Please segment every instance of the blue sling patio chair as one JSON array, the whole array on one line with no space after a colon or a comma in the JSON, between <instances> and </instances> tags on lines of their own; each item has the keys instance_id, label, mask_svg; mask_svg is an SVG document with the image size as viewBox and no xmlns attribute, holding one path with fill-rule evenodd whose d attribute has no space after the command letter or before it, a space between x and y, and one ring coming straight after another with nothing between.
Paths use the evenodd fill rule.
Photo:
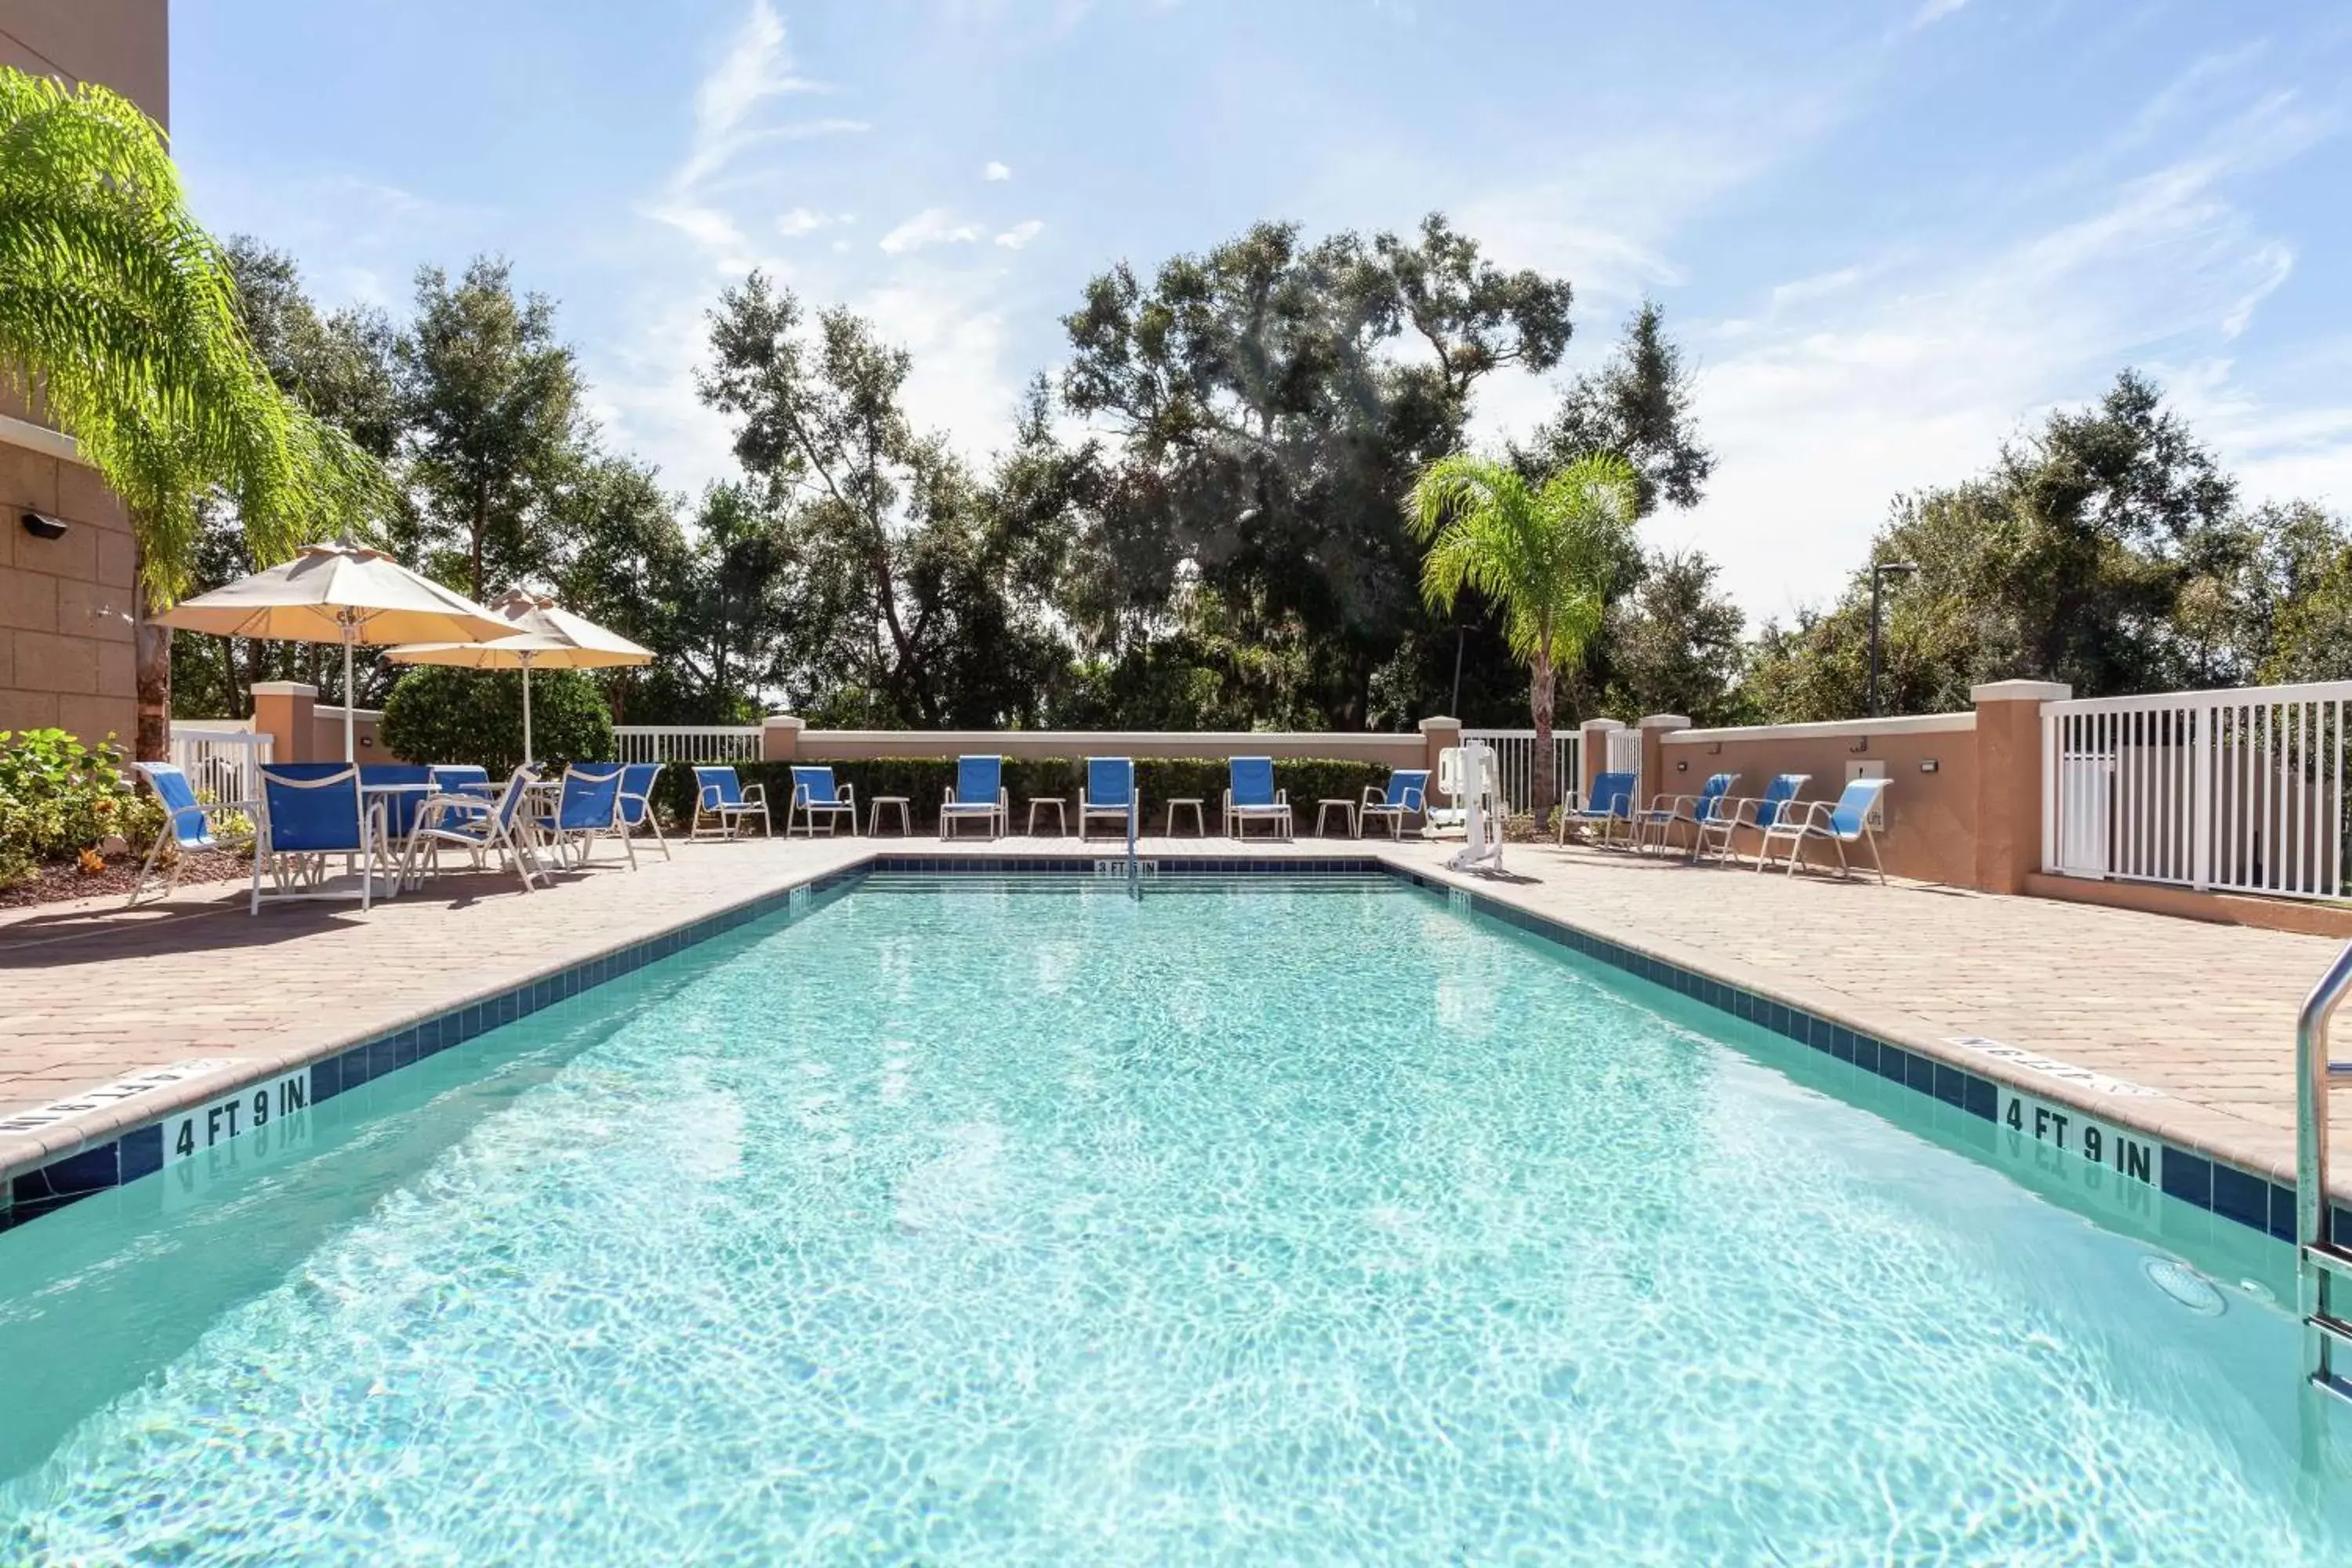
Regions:
<instances>
[{"instance_id":1,"label":"blue sling patio chair","mask_svg":"<svg viewBox=\"0 0 2352 1568\"><path fill-rule=\"evenodd\" d=\"M1739 776L1735 773L1718 773L1709 775L1697 795L1655 795L1649 807L1634 813L1634 840L1637 850L1654 841L1661 850L1670 847L1673 836L1683 827L1696 828L1701 824L1724 813L1728 794Z\"/></svg>"},{"instance_id":2,"label":"blue sling patio chair","mask_svg":"<svg viewBox=\"0 0 2352 1568\"><path fill-rule=\"evenodd\" d=\"M357 865L362 910L372 907L380 877L388 880L397 873L386 856L385 810L383 803L364 800L358 766L348 763L262 763L251 889L251 912L257 913L265 898L272 901L349 897L328 888L329 862L338 855ZM396 890L396 883L384 890L387 897ZM271 890L263 892L266 876Z\"/></svg>"},{"instance_id":3,"label":"blue sling patio chair","mask_svg":"<svg viewBox=\"0 0 2352 1568\"><path fill-rule=\"evenodd\" d=\"M1792 876L1801 861L1805 845L1827 842L1837 851L1841 880L1851 876L1852 868L1845 847L1860 842L1869 848L1873 868L1883 886L1886 880L1871 821L1891 780L1884 777L1850 779L1836 802L1808 802L1804 810L1784 809L1772 825L1764 830L1756 867L1759 873L1770 863L1776 844L1786 848L1788 874Z\"/></svg>"},{"instance_id":4,"label":"blue sling patio chair","mask_svg":"<svg viewBox=\"0 0 2352 1568\"><path fill-rule=\"evenodd\" d=\"M1085 842L1090 819L1102 818L1116 822L1118 837L1125 837L1130 817L1138 812L1139 805L1135 790L1133 760L1126 757L1108 758L1087 758L1085 778L1079 793L1079 840Z\"/></svg>"},{"instance_id":5,"label":"blue sling patio chair","mask_svg":"<svg viewBox=\"0 0 2352 1568\"><path fill-rule=\"evenodd\" d=\"M431 764L428 770L436 794L474 794L488 801L499 792L490 784L487 768L479 765L463 764Z\"/></svg>"},{"instance_id":6,"label":"blue sling patio chair","mask_svg":"<svg viewBox=\"0 0 2352 1568\"><path fill-rule=\"evenodd\" d=\"M664 764L656 762L627 764L624 768L617 796L618 822L624 836L634 835L640 827L649 827L653 837L667 860L672 858L652 801L652 793Z\"/></svg>"},{"instance_id":7,"label":"blue sling patio chair","mask_svg":"<svg viewBox=\"0 0 2352 1568\"><path fill-rule=\"evenodd\" d=\"M541 840L551 848L559 863L584 868L598 837L609 835L620 837L632 869L637 868L632 837L619 829L619 792L624 768L617 763L573 763L566 768L554 810L541 825Z\"/></svg>"},{"instance_id":8,"label":"blue sling patio chair","mask_svg":"<svg viewBox=\"0 0 2352 1568\"><path fill-rule=\"evenodd\" d=\"M732 765L696 765L693 770L697 788L696 808L689 826L690 838L722 837L731 839L739 836L742 821L755 814L761 821L765 837L772 832L762 784L742 785Z\"/></svg>"},{"instance_id":9,"label":"blue sling patio chair","mask_svg":"<svg viewBox=\"0 0 2352 1568\"><path fill-rule=\"evenodd\" d=\"M824 817L828 837L845 820L852 837L859 834L854 785L838 783L831 766L797 764L791 769L792 794L787 811L787 837L796 831L814 838L818 816ZM763 798L757 807L764 825L767 820Z\"/></svg>"},{"instance_id":10,"label":"blue sling patio chair","mask_svg":"<svg viewBox=\"0 0 2352 1568\"><path fill-rule=\"evenodd\" d=\"M537 863L530 847L525 803L539 776L534 767L519 767L494 801L468 789L428 795L421 805L403 864L403 881L414 884L428 869L437 869L438 847L448 845L467 850L478 867L488 854L495 851L519 875L527 892L545 872Z\"/></svg>"},{"instance_id":11,"label":"blue sling patio chair","mask_svg":"<svg viewBox=\"0 0 2352 1568\"><path fill-rule=\"evenodd\" d=\"M1763 796L1733 800L1718 810L1717 818L1699 826L1692 858L1699 859L1710 843L1714 844L1718 860L1737 860L1736 833L1744 826L1762 836L1796 807L1797 797L1810 779L1810 774L1784 773L1775 775Z\"/></svg>"},{"instance_id":12,"label":"blue sling patio chair","mask_svg":"<svg viewBox=\"0 0 2352 1568\"><path fill-rule=\"evenodd\" d=\"M1402 769L1392 771L1385 790L1367 784L1356 817L1356 837L1363 837L1369 824L1377 818L1388 823L1393 839L1401 837L1403 820L1408 815L1422 815L1427 820L1426 789L1430 776L1428 769Z\"/></svg>"},{"instance_id":13,"label":"blue sling patio chair","mask_svg":"<svg viewBox=\"0 0 2352 1568\"><path fill-rule=\"evenodd\" d=\"M134 766L154 792L166 816L146 855L136 882L125 907L135 907L156 879L158 862L168 845L176 848L160 894L167 899L174 892L187 856L220 847L213 819L219 815L237 816L252 810L253 802L201 802L183 768L172 763L138 763Z\"/></svg>"},{"instance_id":14,"label":"blue sling patio chair","mask_svg":"<svg viewBox=\"0 0 2352 1568\"><path fill-rule=\"evenodd\" d=\"M978 821L987 827L992 839L1009 833L1009 795L1003 784L1001 756L974 754L959 757L956 782L947 792L940 809L939 830L941 841L950 839L958 822Z\"/></svg>"},{"instance_id":15,"label":"blue sling patio chair","mask_svg":"<svg viewBox=\"0 0 2352 1568\"><path fill-rule=\"evenodd\" d=\"M1571 825L1599 832L1595 841L1604 845L1613 842L1621 825L1631 834L1633 826L1636 775L1631 772L1604 772L1595 775L1589 798L1582 805L1560 810L1556 841L1564 846Z\"/></svg>"},{"instance_id":16,"label":"blue sling patio chair","mask_svg":"<svg viewBox=\"0 0 2352 1568\"><path fill-rule=\"evenodd\" d=\"M1246 825L1253 822L1271 823L1284 840L1293 837L1291 812L1285 791L1276 788L1271 756L1234 757L1229 760L1229 782L1223 796L1223 837L1238 839L1245 837Z\"/></svg>"}]
</instances>

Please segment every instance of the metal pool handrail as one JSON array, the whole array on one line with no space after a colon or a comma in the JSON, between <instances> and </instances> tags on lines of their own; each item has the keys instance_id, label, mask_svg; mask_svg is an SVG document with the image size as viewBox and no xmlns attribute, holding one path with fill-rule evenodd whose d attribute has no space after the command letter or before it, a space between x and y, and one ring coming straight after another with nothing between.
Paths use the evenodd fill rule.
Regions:
<instances>
[{"instance_id":1,"label":"metal pool handrail","mask_svg":"<svg viewBox=\"0 0 2352 1568\"><path fill-rule=\"evenodd\" d=\"M2334 1349L2338 1342L2352 1351L2352 1328L2334 1300L2336 1282L2352 1288L2352 1253L2342 1250L2332 1232L2328 1190L2328 1110L2332 1075L2340 1069L2331 1060L2328 1045L2329 1022L2352 984L2352 942L2347 942L2308 995L2299 1014L2296 1037L2298 1297L2303 1324L2305 1373L2313 1381L2343 1391L2335 1371Z\"/></svg>"}]
</instances>

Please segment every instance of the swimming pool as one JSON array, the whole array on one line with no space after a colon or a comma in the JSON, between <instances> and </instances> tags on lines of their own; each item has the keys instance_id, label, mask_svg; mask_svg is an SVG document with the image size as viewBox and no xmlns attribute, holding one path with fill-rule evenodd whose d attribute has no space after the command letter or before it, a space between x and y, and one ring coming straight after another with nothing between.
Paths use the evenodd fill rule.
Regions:
<instances>
[{"instance_id":1,"label":"swimming pool","mask_svg":"<svg viewBox=\"0 0 2352 1568\"><path fill-rule=\"evenodd\" d=\"M2301 1458L2288 1249L2149 1193L2134 1233L2100 1227L2065 1200L2067 1172L1987 1163L1998 1129L1384 878L1164 881L1139 902L1082 879L876 877L803 913L750 925L320 1105L216 1170L179 1165L0 1237L0 1560L627 1563L717 1561L1169 1562L2345 1561L2347 1490Z\"/></svg>"}]
</instances>

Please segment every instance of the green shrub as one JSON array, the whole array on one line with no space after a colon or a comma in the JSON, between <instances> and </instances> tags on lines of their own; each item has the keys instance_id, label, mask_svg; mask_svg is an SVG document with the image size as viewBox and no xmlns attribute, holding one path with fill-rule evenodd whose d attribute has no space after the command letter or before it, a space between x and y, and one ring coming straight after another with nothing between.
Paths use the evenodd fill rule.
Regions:
<instances>
[{"instance_id":1,"label":"green shrub","mask_svg":"<svg viewBox=\"0 0 2352 1568\"><path fill-rule=\"evenodd\" d=\"M877 796L907 796L914 832L936 833L940 805L956 776L954 758L883 758L827 763L838 782L855 788L863 832ZM1143 831L1157 834L1165 827L1168 799L1201 799L1204 826L1214 835L1229 766L1223 759L1142 759L1135 763ZM1276 785L1287 793L1300 831L1312 832L1317 801L1327 797L1360 801L1365 786L1384 787L1391 770L1383 765L1340 760L1276 759ZM1075 758L1006 759L1003 769L1015 833L1025 829L1030 798L1062 796L1069 827L1074 834L1085 762ZM782 834L791 794L790 763L762 763L736 765L743 784L763 784L776 833ZM696 798L691 768L680 763L665 768L656 794L666 822L688 822ZM885 824L895 828L895 810Z\"/></svg>"},{"instance_id":2,"label":"green shrub","mask_svg":"<svg viewBox=\"0 0 2352 1568\"><path fill-rule=\"evenodd\" d=\"M163 814L159 804L136 793L121 773L121 755L111 741L90 748L63 730L0 731L0 887L24 879L40 863L68 859L109 836L119 835L134 847L142 847L159 829Z\"/></svg>"},{"instance_id":3,"label":"green shrub","mask_svg":"<svg viewBox=\"0 0 2352 1568\"><path fill-rule=\"evenodd\" d=\"M521 679L520 673L419 665L403 676L386 700L381 737L390 753L409 763L481 765L501 779L522 761ZM583 671L535 671L531 678L532 743L536 760L548 773L573 761L611 761L618 756L609 712L593 681Z\"/></svg>"}]
</instances>

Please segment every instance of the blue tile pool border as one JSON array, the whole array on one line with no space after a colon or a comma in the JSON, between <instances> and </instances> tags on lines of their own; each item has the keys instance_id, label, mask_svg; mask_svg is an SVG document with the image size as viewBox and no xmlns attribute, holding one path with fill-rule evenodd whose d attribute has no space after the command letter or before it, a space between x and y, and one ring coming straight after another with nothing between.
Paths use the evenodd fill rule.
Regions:
<instances>
[{"instance_id":1,"label":"blue tile pool border","mask_svg":"<svg viewBox=\"0 0 2352 1568\"><path fill-rule=\"evenodd\" d=\"M309 1102L313 1106L554 1005L753 921L864 879L871 866L862 863L836 869L527 981L507 989L329 1052L307 1064ZM163 1168L163 1122L185 1110L183 1106L107 1141L12 1175L0 1197L0 1232L31 1221L63 1206L149 1174ZM223 1079L210 1099L307 1070L299 1067L270 1069L261 1079Z\"/></svg>"},{"instance_id":2,"label":"blue tile pool border","mask_svg":"<svg viewBox=\"0 0 2352 1568\"><path fill-rule=\"evenodd\" d=\"M1461 895L1473 911L1493 919L1847 1063L1862 1068L1928 1100L1945 1103L1997 1126L2000 1082L1911 1047L1896 1044L1757 991L1721 982L1681 965L1412 868L1381 863L1393 876L1434 893ZM2128 1131L2158 1150L2158 1188L2164 1194L2292 1245L2295 1237L2296 1190L2135 1126ZM2333 1234L2352 1237L2352 1209L2337 1203L2330 1215Z\"/></svg>"},{"instance_id":3,"label":"blue tile pool border","mask_svg":"<svg viewBox=\"0 0 2352 1568\"><path fill-rule=\"evenodd\" d=\"M1474 911L1760 1027L1992 1124L1998 1120L1998 1081L1760 993L1729 984L1459 885L1368 856L1251 857L1160 854L1150 858L1157 877L1387 877L1439 894L1457 895ZM845 889L875 874L937 876L1091 875L1116 855L925 856L884 852L391 1031L336 1049L308 1064L310 1103L320 1103L599 985L824 892ZM13 1175L0 1196L0 1231L161 1169L163 1116L114 1138ZM2159 1150L2158 1187L2165 1194L2283 1241L2294 1241L2295 1190L2134 1127L2131 1131ZM2338 1204L2331 1215L2337 1235L2352 1235L2352 1209ZM220 1096L249 1086L224 1081Z\"/></svg>"}]
</instances>

